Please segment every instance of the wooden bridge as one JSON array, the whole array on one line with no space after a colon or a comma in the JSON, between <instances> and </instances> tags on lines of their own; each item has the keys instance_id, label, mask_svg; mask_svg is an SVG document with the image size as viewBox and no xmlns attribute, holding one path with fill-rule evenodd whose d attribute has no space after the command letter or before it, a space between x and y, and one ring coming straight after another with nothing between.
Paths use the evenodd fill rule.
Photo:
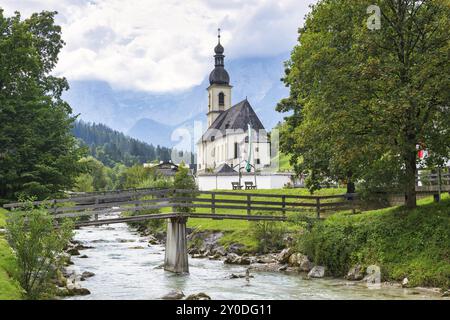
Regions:
<instances>
[{"instance_id":1,"label":"wooden bridge","mask_svg":"<svg viewBox=\"0 0 450 320\"><path fill-rule=\"evenodd\" d=\"M128 190L85 194L63 199L57 199L32 202L36 206L44 206L53 216L56 222L64 218L74 219L76 227L141 221L153 219L168 219L164 270L180 273L185 273L189 272L186 233L186 222L190 218L213 219L217 220L230 219L253 221L286 221L292 213L307 212L312 213L316 218L320 219L324 213L348 209L355 210L356 204L356 194L348 194L328 196L302 196L282 194L278 195L262 193L199 191L176 189L134 189ZM6 209L19 210L26 204L19 202L3 205ZM120 217L108 217L113 214Z\"/></svg>"}]
</instances>

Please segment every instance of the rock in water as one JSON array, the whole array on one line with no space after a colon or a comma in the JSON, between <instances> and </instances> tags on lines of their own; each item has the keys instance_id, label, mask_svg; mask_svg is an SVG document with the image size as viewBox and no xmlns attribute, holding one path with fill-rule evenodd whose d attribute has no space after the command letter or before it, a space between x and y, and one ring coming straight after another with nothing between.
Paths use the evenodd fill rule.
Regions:
<instances>
[{"instance_id":1,"label":"rock in water","mask_svg":"<svg viewBox=\"0 0 450 320\"><path fill-rule=\"evenodd\" d=\"M206 294L202 292L199 292L201 293L189 295L185 300L211 300L211 297Z\"/></svg>"},{"instance_id":2,"label":"rock in water","mask_svg":"<svg viewBox=\"0 0 450 320\"><path fill-rule=\"evenodd\" d=\"M83 272L81 275L81 279L79 280L83 281L86 280L86 279L94 276L95 274L95 273L87 271Z\"/></svg>"},{"instance_id":3,"label":"rock in water","mask_svg":"<svg viewBox=\"0 0 450 320\"><path fill-rule=\"evenodd\" d=\"M285 248L287 249L283 249L280 254L279 254L277 258L278 262L282 264L287 263L289 259L292 254L292 249L290 248Z\"/></svg>"},{"instance_id":4,"label":"rock in water","mask_svg":"<svg viewBox=\"0 0 450 320\"><path fill-rule=\"evenodd\" d=\"M182 299L185 295L184 294L181 290L174 290L170 292L162 297L161 299L166 300L178 300Z\"/></svg>"},{"instance_id":5,"label":"rock in water","mask_svg":"<svg viewBox=\"0 0 450 320\"><path fill-rule=\"evenodd\" d=\"M321 266L314 266L308 274L308 277L311 278L320 278L324 277L325 273L325 267Z\"/></svg>"},{"instance_id":6,"label":"rock in water","mask_svg":"<svg viewBox=\"0 0 450 320\"><path fill-rule=\"evenodd\" d=\"M351 280L358 281L363 279L364 277L363 270L361 265L356 265L350 269L346 277L344 277L348 280Z\"/></svg>"}]
</instances>

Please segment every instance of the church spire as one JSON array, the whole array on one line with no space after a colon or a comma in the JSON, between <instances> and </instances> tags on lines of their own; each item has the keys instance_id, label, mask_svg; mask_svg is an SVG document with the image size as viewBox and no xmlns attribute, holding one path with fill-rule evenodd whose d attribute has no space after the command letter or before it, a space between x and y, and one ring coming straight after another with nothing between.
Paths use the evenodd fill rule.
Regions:
<instances>
[{"instance_id":1,"label":"church spire","mask_svg":"<svg viewBox=\"0 0 450 320\"><path fill-rule=\"evenodd\" d=\"M227 72L224 67L224 48L221 44L220 42L221 38L221 34L220 33L221 29L219 27L218 32L218 43L214 49L215 55L214 54L215 62L215 67L213 71L211 72L209 80L211 85L214 84L222 84L229 85L229 80L230 82L229 76Z\"/></svg>"},{"instance_id":2,"label":"church spire","mask_svg":"<svg viewBox=\"0 0 450 320\"><path fill-rule=\"evenodd\" d=\"M224 58L225 56L223 55L224 51L224 49L220 42L221 35L220 34L221 29L219 27L218 32L218 43L214 50L215 52L215 56L214 54L215 60L215 66L218 67L224 67Z\"/></svg>"}]
</instances>

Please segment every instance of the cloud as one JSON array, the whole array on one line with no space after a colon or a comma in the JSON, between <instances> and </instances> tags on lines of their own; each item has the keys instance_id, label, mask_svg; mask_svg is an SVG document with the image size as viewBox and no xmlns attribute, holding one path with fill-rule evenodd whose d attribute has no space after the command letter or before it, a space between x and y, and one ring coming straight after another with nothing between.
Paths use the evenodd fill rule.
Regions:
<instances>
[{"instance_id":1,"label":"cloud","mask_svg":"<svg viewBox=\"0 0 450 320\"><path fill-rule=\"evenodd\" d=\"M296 0L249 0L245 1L231 0L149 0L3 0L0 4L5 10L6 14L11 14L17 9L25 17L36 11L47 10L58 11L57 23L61 24L66 45L61 53L55 73L73 80L94 79L106 81L115 88L142 91L163 92L184 90L201 83L213 66L213 49L217 40L216 36L218 27L222 27L222 42L225 48L226 62L245 57L273 56L291 50L297 38L297 30L308 10L308 5L317 1L313 0L300 1Z\"/></svg>"}]
</instances>

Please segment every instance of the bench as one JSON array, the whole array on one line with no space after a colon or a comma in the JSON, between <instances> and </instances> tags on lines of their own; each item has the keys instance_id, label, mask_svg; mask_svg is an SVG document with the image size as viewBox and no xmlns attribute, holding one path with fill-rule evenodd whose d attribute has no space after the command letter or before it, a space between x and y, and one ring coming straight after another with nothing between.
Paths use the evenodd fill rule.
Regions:
<instances>
[{"instance_id":1,"label":"bench","mask_svg":"<svg viewBox=\"0 0 450 320\"><path fill-rule=\"evenodd\" d=\"M238 183L240 182L231 182L232 186L232 189L235 190L241 190L243 186Z\"/></svg>"},{"instance_id":2,"label":"bench","mask_svg":"<svg viewBox=\"0 0 450 320\"><path fill-rule=\"evenodd\" d=\"M244 182L245 184L245 188L246 190L257 189L257 186L252 183L254 182Z\"/></svg>"}]
</instances>

